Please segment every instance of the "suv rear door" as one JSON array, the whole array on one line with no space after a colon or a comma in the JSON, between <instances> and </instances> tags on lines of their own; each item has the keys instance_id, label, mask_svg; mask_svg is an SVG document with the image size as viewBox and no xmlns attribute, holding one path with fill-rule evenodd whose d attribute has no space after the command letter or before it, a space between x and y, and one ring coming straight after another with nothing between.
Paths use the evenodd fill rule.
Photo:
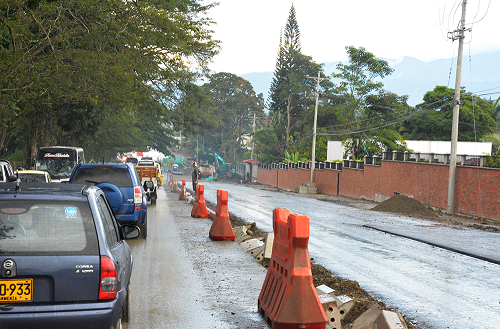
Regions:
<instances>
[{"instance_id":1,"label":"suv rear door","mask_svg":"<svg viewBox=\"0 0 500 329\"><path fill-rule=\"evenodd\" d=\"M93 217L88 203L81 201L47 201L19 199L15 200L0 200L0 265L3 272L0 278L0 303L16 303L17 307L37 303L49 303L94 301L98 299L100 276L100 262L98 240ZM8 276L5 272L5 263L12 264L12 270Z\"/></svg>"},{"instance_id":2,"label":"suv rear door","mask_svg":"<svg viewBox=\"0 0 500 329\"><path fill-rule=\"evenodd\" d=\"M97 165L99 166L87 167L80 167L76 172L72 181L72 183L79 184L84 184L93 183L99 186L105 193L111 204L115 205L113 209L118 218L123 214L133 214L135 210L134 197L134 185L128 167L118 167L110 165ZM100 183L110 183L118 187L118 190L111 186Z\"/></svg>"}]
</instances>

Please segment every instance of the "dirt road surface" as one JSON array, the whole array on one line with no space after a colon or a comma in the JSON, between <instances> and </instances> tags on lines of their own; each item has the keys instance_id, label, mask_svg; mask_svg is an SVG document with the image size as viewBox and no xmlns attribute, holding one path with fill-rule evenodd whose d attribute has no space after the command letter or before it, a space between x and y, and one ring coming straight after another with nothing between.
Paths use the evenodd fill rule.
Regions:
<instances>
[{"instance_id":1,"label":"dirt road surface","mask_svg":"<svg viewBox=\"0 0 500 329\"><path fill-rule=\"evenodd\" d=\"M156 207L148 205L148 239L129 240L134 259L130 289L131 297L131 321L123 328L136 329L194 328L198 329L225 328L269 328L257 310L257 301L267 270L261 266L236 243L230 241L214 242L209 239L208 235L212 221L208 219L197 219L190 216L192 206L178 200L178 194L170 193L160 188Z\"/></svg>"}]
</instances>

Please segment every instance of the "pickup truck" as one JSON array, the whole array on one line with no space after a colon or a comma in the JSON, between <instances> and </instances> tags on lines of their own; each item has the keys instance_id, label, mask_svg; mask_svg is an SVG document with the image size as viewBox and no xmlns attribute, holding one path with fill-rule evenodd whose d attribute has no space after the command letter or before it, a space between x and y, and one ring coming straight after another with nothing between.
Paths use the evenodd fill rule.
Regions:
<instances>
[{"instance_id":1,"label":"pickup truck","mask_svg":"<svg viewBox=\"0 0 500 329\"><path fill-rule=\"evenodd\" d=\"M138 166L135 166L142 184L147 196L147 201L151 201L151 205L156 205L157 195L158 180L158 176L156 167L153 161L153 165L146 165L140 161Z\"/></svg>"},{"instance_id":2,"label":"pickup truck","mask_svg":"<svg viewBox=\"0 0 500 329\"><path fill-rule=\"evenodd\" d=\"M201 178L206 178L210 176L214 176L214 174L216 171L215 167L207 163L200 163L199 169Z\"/></svg>"},{"instance_id":3,"label":"pickup truck","mask_svg":"<svg viewBox=\"0 0 500 329\"><path fill-rule=\"evenodd\" d=\"M11 182L17 180L17 176L16 176L12 167L9 161L7 160L0 160L0 182Z\"/></svg>"}]
</instances>

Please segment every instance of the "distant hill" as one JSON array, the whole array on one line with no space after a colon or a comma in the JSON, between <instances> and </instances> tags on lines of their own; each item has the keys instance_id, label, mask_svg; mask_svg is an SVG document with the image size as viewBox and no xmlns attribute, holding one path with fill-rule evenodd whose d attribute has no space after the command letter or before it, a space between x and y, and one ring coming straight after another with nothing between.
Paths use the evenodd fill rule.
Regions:
<instances>
[{"instance_id":1,"label":"distant hill","mask_svg":"<svg viewBox=\"0 0 500 329\"><path fill-rule=\"evenodd\" d=\"M395 70L392 75L382 80L386 89L399 95L409 95L409 104L414 106L422 102L423 97L426 92L431 90L438 85L443 85L453 89L455 85L456 59L440 59L429 62L424 62L411 57L404 57L402 60L386 59ZM475 55L470 58L466 53L463 58L461 85L465 87L467 91L471 91L479 95L489 93L488 89L495 88L496 94L491 95L492 100L498 98L500 89L500 52L494 53ZM240 75L252 84L256 93L262 93L267 101L269 89L273 76L273 72L259 72ZM324 64L324 72L329 75L335 71L336 62L328 62ZM489 99L490 95L482 95L483 98Z\"/></svg>"}]
</instances>

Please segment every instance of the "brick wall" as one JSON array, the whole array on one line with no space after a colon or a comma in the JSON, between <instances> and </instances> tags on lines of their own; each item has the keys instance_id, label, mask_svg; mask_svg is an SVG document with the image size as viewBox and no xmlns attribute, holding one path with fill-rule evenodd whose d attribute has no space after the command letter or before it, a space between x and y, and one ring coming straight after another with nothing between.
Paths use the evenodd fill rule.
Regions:
<instances>
[{"instance_id":1,"label":"brick wall","mask_svg":"<svg viewBox=\"0 0 500 329\"><path fill-rule=\"evenodd\" d=\"M280 170L273 169L269 170L258 168L257 177L257 182L261 184L269 185L280 188L285 189L289 188L295 190L296 187L300 185L304 182L310 182L310 171L305 169L278 169Z\"/></svg>"},{"instance_id":2,"label":"brick wall","mask_svg":"<svg viewBox=\"0 0 500 329\"><path fill-rule=\"evenodd\" d=\"M365 165L363 170L345 168L341 171L331 170L315 170L315 182L319 193L334 195L340 195L358 199L363 197L374 200L377 193L387 196L393 196L395 192L410 195L425 205L443 209L447 209L448 181L448 166L436 164L423 164L411 162L383 161L381 166L375 166ZM475 216L492 219L500 221L500 170L488 168L470 167L457 167L456 176L455 205L455 212ZM278 182L280 188L289 188L294 189L303 182L310 182L310 171L305 169L269 170L258 168L257 181L262 184L270 185L276 187Z\"/></svg>"}]
</instances>

